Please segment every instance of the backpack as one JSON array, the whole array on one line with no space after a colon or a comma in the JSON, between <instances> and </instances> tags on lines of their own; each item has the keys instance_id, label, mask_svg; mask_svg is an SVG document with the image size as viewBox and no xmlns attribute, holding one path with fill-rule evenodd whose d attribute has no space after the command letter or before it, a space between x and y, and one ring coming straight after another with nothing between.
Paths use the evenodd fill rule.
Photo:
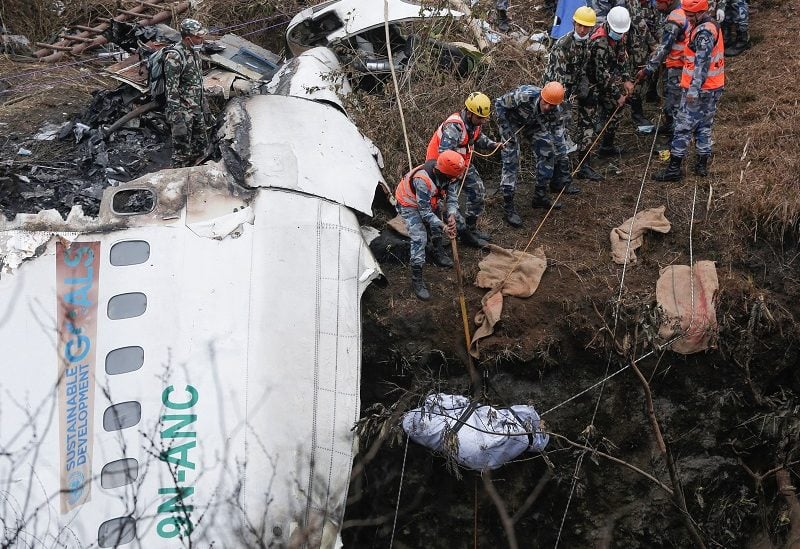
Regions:
<instances>
[{"instance_id":1,"label":"backpack","mask_svg":"<svg viewBox=\"0 0 800 549\"><path fill-rule=\"evenodd\" d=\"M180 50L175 48L173 44L154 50L148 48L149 52L143 49L142 54L146 59L146 65L147 71L149 92L152 100L162 100L165 92L164 63L167 53L172 52L178 53L181 59L181 63L185 64L185 54Z\"/></svg>"}]
</instances>

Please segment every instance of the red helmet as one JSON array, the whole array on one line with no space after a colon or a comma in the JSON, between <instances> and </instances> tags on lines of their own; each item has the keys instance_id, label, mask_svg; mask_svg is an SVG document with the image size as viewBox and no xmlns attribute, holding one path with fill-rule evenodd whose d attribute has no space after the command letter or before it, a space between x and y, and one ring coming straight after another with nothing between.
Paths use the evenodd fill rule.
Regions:
<instances>
[{"instance_id":1,"label":"red helmet","mask_svg":"<svg viewBox=\"0 0 800 549\"><path fill-rule=\"evenodd\" d=\"M708 0L681 0L681 6L685 12L692 13L699 13L707 11L709 8Z\"/></svg>"},{"instance_id":2,"label":"red helmet","mask_svg":"<svg viewBox=\"0 0 800 549\"><path fill-rule=\"evenodd\" d=\"M565 95L565 91L562 85L556 81L550 81L541 89L541 98L547 103L554 105L558 105L562 103Z\"/></svg>"},{"instance_id":3,"label":"red helmet","mask_svg":"<svg viewBox=\"0 0 800 549\"><path fill-rule=\"evenodd\" d=\"M466 166L464 158L457 152L450 150L446 150L441 153L438 158L436 164L436 169L443 174L451 178L455 178L459 177L464 173Z\"/></svg>"}]
</instances>

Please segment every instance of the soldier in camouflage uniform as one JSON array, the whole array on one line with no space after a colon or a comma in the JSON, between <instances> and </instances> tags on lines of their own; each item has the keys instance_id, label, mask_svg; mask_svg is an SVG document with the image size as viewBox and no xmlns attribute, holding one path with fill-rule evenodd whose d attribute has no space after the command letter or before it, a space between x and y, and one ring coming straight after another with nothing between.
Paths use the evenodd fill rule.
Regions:
<instances>
[{"instance_id":1,"label":"soldier in camouflage uniform","mask_svg":"<svg viewBox=\"0 0 800 549\"><path fill-rule=\"evenodd\" d=\"M583 160L576 175L578 179L603 180L602 176L591 167L587 153L591 147L594 131L594 110L591 105L588 79L585 70L588 57L589 37L596 21L595 11L588 7L582 6L577 8L573 16L574 31L561 37L554 45L549 55L548 65L543 76L544 82L553 81L560 82L564 87L566 100L563 104L568 127L573 125L573 140L577 145L577 162Z\"/></svg>"},{"instance_id":2,"label":"soldier in camouflage uniform","mask_svg":"<svg viewBox=\"0 0 800 549\"><path fill-rule=\"evenodd\" d=\"M182 40L177 44L169 48L164 57L165 107L166 118L171 128L173 151L172 159L174 167L190 166L196 158L203 154L209 143L206 123L207 107L203 89L203 77L198 50L202 47L206 30L196 19L184 19L180 26Z\"/></svg>"},{"instance_id":3,"label":"soldier in camouflage uniform","mask_svg":"<svg viewBox=\"0 0 800 549\"><path fill-rule=\"evenodd\" d=\"M463 157L454 151L443 151L436 160L429 160L413 169L402 178L395 191L397 213L404 219L411 241L410 254L411 286L418 299L427 300L431 298L423 278L423 269L426 259L425 251L427 240L426 225L430 228L434 262L441 266L448 267L454 265L443 249L442 238L445 232L449 238L454 238L456 233L456 217L458 213L458 182L466 168ZM437 214L440 201L444 203L448 223L443 222Z\"/></svg>"},{"instance_id":4,"label":"soldier in camouflage uniform","mask_svg":"<svg viewBox=\"0 0 800 549\"><path fill-rule=\"evenodd\" d=\"M536 180L532 205L535 208L549 208L554 206L547 189L557 192L563 189L566 194L576 194L581 190L572 184L570 163L567 155L566 134L563 106L564 88L559 82L549 82L542 88L525 84L496 99L494 105L502 141L506 142L502 152L502 166L501 183L504 199L505 220L511 225L518 228L523 223L515 209L514 198L519 167L519 141L517 136L520 132L530 143L536 158ZM559 209L560 205L556 203L555 208Z\"/></svg>"},{"instance_id":5,"label":"soldier in camouflage uniform","mask_svg":"<svg viewBox=\"0 0 800 549\"><path fill-rule=\"evenodd\" d=\"M643 80L657 73L662 62L666 62L666 68L664 76L664 102L663 109L665 121L662 127L664 133L671 135L674 130L674 122L677 112L681 96L680 80L683 67L684 46L688 37L689 29L688 20L680 5L680 0L657 0L656 6L659 11L668 15L663 27L660 43L643 68L636 75L637 82Z\"/></svg>"},{"instance_id":6,"label":"soldier in camouflage uniform","mask_svg":"<svg viewBox=\"0 0 800 549\"><path fill-rule=\"evenodd\" d=\"M619 111L625 104L634 87L629 57L626 45L626 40L631 21L627 9L615 6L609 13L606 22L595 30L590 38L589 55L587 62L587 76L597 107L597 112L594 135L605 127L598 153L602 156L612 156L621 154L621 150L613 144L620 115Z\"/></svg>"},{"instance_id":7,"label":"soldier in camouflage uniform","mask_svg":"<svg viewBox=\"0 0 800 549\"><path fill-rule=\"evenodd\" d=\"M467 166L467 172L463 181L463 189L466 195L465 208L465 216L457 215L458 234L462 242L472 247L483 248L487 246L491 236L477 228L477 219L484 212L485 196L485 187L481 177L472 161L473 157L473 150L494 151L503 146L482 133L481 128L488 119L491 109L491 99L481 92L473 92L466 98L462 111L451 114L437 129L429 142L426 154L426 161L436 159L444 150L454 150L463 157Z\"/></svg>"},{"instance_id":8,"label":"soldier in camouflage uniform","mask_svg":"<svg viewBox=\"0 0 800 549\"><path fill-rule=\"evenodd\" d=\"M652 52L656 47L658 29L660 25L660 20L655 9L650 6L649 0L629 0L628 5L631 21L631 27L627 37L627 42L632 70L636 71L644 66ZM631 109L631 119L635 126L645 129L653 126L652 122L645 117L643 109L644 98L648 87L644 81L629 97L628 104Z\"/></svg>"},{"instance_id":9,"label":"soldier in camouflage uniform","mask_svg":"<svg viewBox=\"0 0 800 549\"><path fill-rule=\"evenodd\" d=\"M728 44L725 48L725 56L735 56L740 54L750 48L749 29L749 7L748 0L720 0L717 5L716 14L716 18L719 23L725 23L724 26L727 31L725 35L725 43ZM737 36L735 40L731 38L735 29Z\"/></svg>"},{"instance_id":10,"label":"soldier in camouflage uniform","mask_svg":"<svg viewBox=\"0 0 800 549\"><path fill-rule=\"evenodd\" d=\"M605 23L607 15L611 9L618 6L625 7L626 5L626 0L589 0L587 3L588 7L592 8L596 14L596 20L597 24L601 24Z\"/></svg>"},{"instance_id":11,"label":"soldier in camouflage uniform","mask_svg":"<svg viewBox=\"0 0 800 549\"><path fill-rule=\"evenodd\" d=\"M660 181L678 181L682 179L682 162L687 154L690 141L694 137L697 156L693 172L700 176L708 176L708 164L712 151L711 132L718 102L724 88L724 47L722 33L718 23L708 13L708 0L682 0L682 7L689 21L690 31L685 50L684 65L681 80L683 92L675 126L675 130L671 145L669 166L654 174L653 179Z\"/></svg>"}]
</instances>

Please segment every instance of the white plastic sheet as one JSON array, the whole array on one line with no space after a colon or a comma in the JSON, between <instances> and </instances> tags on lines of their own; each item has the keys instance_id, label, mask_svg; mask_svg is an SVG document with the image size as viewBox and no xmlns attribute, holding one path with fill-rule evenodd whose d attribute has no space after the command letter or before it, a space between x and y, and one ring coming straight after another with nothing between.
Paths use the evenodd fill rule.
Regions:
<instances>
[{"instance_id":1,"label":"white plastic sheet","mask_svg":"<svg viewBox=\"0 0 800 549\"><path fill-rule=\"evenodd\" d=\"M406 413L403 418L402 427L412 440L435 451L442 451L446 433L457 428L458 450L455 460L462 466L476 470L496 469L527 451L535 452L544 450L549 441L549 435L542 431L540 417L532 406L516 405L509 408L495 408L491 406L478 404L468 417L463 417L472 402L467 397L440 393L428 396L422 406Z\"/></svg>"}]
</instances>

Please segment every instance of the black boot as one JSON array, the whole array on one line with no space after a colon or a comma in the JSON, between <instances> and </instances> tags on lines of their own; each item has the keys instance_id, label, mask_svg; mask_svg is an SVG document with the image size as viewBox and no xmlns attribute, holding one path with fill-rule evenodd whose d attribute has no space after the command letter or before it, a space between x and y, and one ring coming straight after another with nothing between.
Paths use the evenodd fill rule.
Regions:
<instances>
[{"instance_id":1,"label":"black boot","mask_svg":"<svg viewBox=\"0 0 800 549\"><path fill-rule=\"evenodd\" d=\"M467 216L466 221L467 229L475 235L479 239L489 242L491 241L491 236L487 233L477 228L477 217L471 216Z\"/></svg>"},{"instance_id":2,"label":"black boot","mask_svg":"<svg viewBox=\"0 0 800 549\"><path fill-rule=\"evenodd\" d=\"M639 132L647 134L652 132L654 128L654 124L650 120L645 117L643 110L643 105L641 100L638 96L634 96L628 101L631 106L631 119Z\"/></svg>"},{"instance_id":3,"label":"black boot","mask_svg":"<svg viewBox=\"0 0 800 549\"><path fill-rule=\"evenodd\" d=\"M698 155L696 158L696 162L693 169L693 173L699 176L704 177L708 175L708 163L710 156L708 155Z\"/></svg>"},{"instance_id":4,"label":"black boot","mask_svg":"<svg viewBox=\"0 0 800 549\"><path fill-rule=\"evenodd\" d=\"M443 243L443 237L432 237L432 258L434 263L438 266L448 268L453 267L453 261L447 253Z\"/></svg>"},{"instance_id":5,"label":"black boot","mask_svg":"<svg viewBox=\"0 0 800 549\"><path fill-rule=\"evenodd\" d=\"M514 192L504 192L503 196L504 200L504 207L505 219L513 228L521 227L523 223L521 218L516 211L514 203Z\"/></svg>"},{"instance_id":6,"label":"black boot","mask_svg":"<svg viewBox=\"0 0 800 549\"><path fill-rule=\"evenodd\" d=\"M598 150L598 155L601 157L607 157L618 156L622 154L622 149L614 145L615 134L607 130L603 135L600 146Z\"/></svg>"},{"instance_id":7,"label":"black boot","mask_svg":"<svg viewBox=\"0 0 800 549\"><path fill-rule=\"evenodd\" d=\"M671 141L671 137L674 132L674 121L673 117L665 113L663 117L663 123L659 126L658 133L659 135L663 135L669 137Z\"/></svg>"},{"instance_id":8,"label":"black boot","mask_svg":"<svg viewBox=\"0 0 800 549\"><path fill-rule=\"evenodd\" d=\"M570 180L564 186L552 185L551 183L550 190L553 192L561 192L563 187L563 194L573 195L581 193L581 188Z\"/></svg>"},{"instance_id":9,"label":"black boot","mask_svg":"<svg viewBox=\"0 0 800 549\"><path fill-rule=\"evenodd\" d=\"M497 27L500 32L508 32L510 29L510 21L507 14L507 10L497 10Z\"/></svg>"},{"instance_id":10,"label":"black boot","mask_svg":"<svg viewBox=\"0 0 800 549\"><path fill-rule=\"evenodd\" d=\"M682 168L683 157L672 155L669 160L669 163L667 167L653 174L652 179L658 181L680 181L682 178Z\"/></svg>"},{"instance_id":11,"label":"black boot","mask_svg":"<svg viewBox=\"0 0 800 549\"><path fill-rule=\"evenodd\" d=\"M580 162L583 158L583 162L575 175L576 179L587 179L593 181L601 181L605 178L591 166L592 157L591 153L587 155L586 151L579 149L577 152L577 161Z\"/></svg>"},{"instance_id":12,"label":"black boot","mask_svg":"<svg viewBox=\"0 0 800 549\"><path fill-rule=\"evenodd\" d=\"M730 46L725 48L724 55L727 57L737 56L750 48L749 31L737 31L737 40Z\"/></svg>"},{"instance_id":13,"label":"black boot","mask_svg":"<svg viewBox=\"0 0 800 549\"><path fill-rule=\"evenodd\" d=\"M460 242L467 246L482 249L488 247L488 242L482 239L477 237L474 233L470 231L468 227L464 226L463 228L458 229L458 235Z\"/></svg>"},{"instance_id":14,"label":"black boot","mask_svg":"<svg viewBox=\"0 0 800 549\"><path fill-rule=\"evenodd\" d=\"M413 291L418 298L425 301L429 300L431 296L427 288L423 279L422 270L422 266L411 266L411 285Z\"/></svg>"},{"instance_id":15,"label":"black boot","mask_svg":"<svg viewBox=\"0 0 800 549\"><path fill-rule=\"evenodd\" d=\"M560 210L563 206L559 203L554 203L546 189L547 188L535 187L532 203L532 207L535 208L550 209L551 207L555 210Z\"/></svg>"}]
</instances>

